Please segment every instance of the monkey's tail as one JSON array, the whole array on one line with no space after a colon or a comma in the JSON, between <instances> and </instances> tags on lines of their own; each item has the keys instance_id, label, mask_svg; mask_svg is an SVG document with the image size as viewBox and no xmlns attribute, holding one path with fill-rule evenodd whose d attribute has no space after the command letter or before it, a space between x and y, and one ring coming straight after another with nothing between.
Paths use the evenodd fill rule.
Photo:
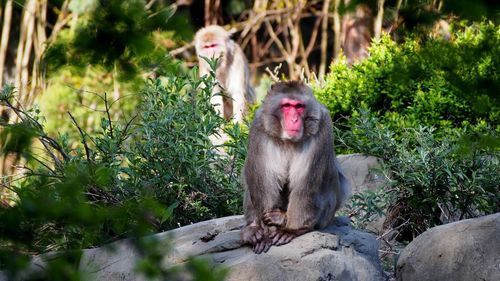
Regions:
<instances>
[{"instance_id":1,"label":"monkey's tail","mask_svg":"<svg viewBox=\"0 0 500 281\"><path fill-rule=\"evenodd\" d=\"M344 204L352 194L352 188L351 184L349 180L345 175L343 171L338 168L339 178L339 184L340 188L339 201L338 199L339 204L338 208L342 207Z\"/></svg>"}]
</instances>

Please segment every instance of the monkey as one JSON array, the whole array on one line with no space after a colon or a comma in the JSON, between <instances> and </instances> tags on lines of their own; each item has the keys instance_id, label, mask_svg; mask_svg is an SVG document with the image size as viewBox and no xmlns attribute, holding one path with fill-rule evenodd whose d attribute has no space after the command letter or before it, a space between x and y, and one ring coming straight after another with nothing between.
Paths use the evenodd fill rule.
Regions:
<instances>
[{"instance_id":1,"label":"monkey","mask_svg":"<svg viewBox=\"0 0 500 281\"><path fill-rule=\"evenodd\" d=\"M247 154L242 173L243 184L245 188L244 199L244 213L246 224L241 231L242 242L252 245L255 253L267 252L272 245L278 246L288 243L296 237L316 229L321 229L331 224L336 212L347 198L351 189L349 181L339 169L339 164L336 158L333 140L333 131L330 114L326 108L316 100L311 89L301 81L277 82L270 89L261 106L256 112L250 129Z\"/></svg>"},{"instance_id":2,"label":"monkey","mask_svg":"<svg viewBox=\"0 0 500 281\"><path fill-rule=\"evenodd\" d=\"M228 96L216 94L221 89L215 89L211 101L217 112L227 120L233 120L241 123L247 112L247 106L255 103L255 95L253 87L250 84L250 73L247 60L239 45L230 38L230 33L226 31L223 27L216 25L210 25L199 30L195 35L195 47L198 58L200 77L209 74L211 69L208 63L204 58L220 58L219 64L216 70L216 78L221 87L224 89Z\"/></svg>"},{"instance_id":3,"label":"monkey","mask_svg":"<svg viewBox=\"0 0 500 281\"><path fill-rule=\"evenodd\" d=\"M347 63L351 65L368 57L369 57L368 49L370 45L373 34L373 17L371 9L365 5L358 5L354 13L347 14L343 17L342 24L341 47L346 58Z\"/></svg>"}]
</instances>

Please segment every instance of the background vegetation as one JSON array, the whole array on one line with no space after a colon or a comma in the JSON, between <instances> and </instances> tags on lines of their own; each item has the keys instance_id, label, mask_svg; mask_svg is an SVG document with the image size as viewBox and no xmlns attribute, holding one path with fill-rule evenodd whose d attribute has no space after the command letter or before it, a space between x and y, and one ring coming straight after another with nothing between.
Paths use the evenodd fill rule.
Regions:
<instances>
[{"instance_id":1,"label":"background vegetation","mask_svg":"<svg viewBox=\"0 0 500 281\"><path fill-rule=\"evenodd\" d=\"M240 171L246 154L247 124L232 124L217 116L209 102L210 91L216 82L213 77L198 77L191 39L197 28L207 24L224 24L235 32L234 38L244 49L254 75L254 83L262 97L273 79L303 79L311 83L319 100L327 106L334 120L338 153L364 153L380 157L382 173L390 179L381 189L353 195L346 211L357 226L362 227L378 215L385 214L384 231L393 231L398 240L409 241L431 226L500 211L499 69L500 35L498 22L499 6L495 1L313 1L140 1L64 1L6 1L1 6L2 34L0 45L1 163L0 224L0 266L11 279L32 277L21 276L32 255L55 250L72 250L98 246L129 236L144 256L137 269L149 277L176 278L178 271L160 266L161 258L168 246L151 244L138 237L207 219L241 213L242 188L239 182ZM51 280L81 280L76 267L81 251L64 252L50 264L45 276L32 278ZM190 272L195 280L209 277L200 273L211 272L213 280L221 280L226 272L193 259L182 270ZM215 147L209 138L222 132L231 137L222 147Z\"/></svg>"}]
</instances>

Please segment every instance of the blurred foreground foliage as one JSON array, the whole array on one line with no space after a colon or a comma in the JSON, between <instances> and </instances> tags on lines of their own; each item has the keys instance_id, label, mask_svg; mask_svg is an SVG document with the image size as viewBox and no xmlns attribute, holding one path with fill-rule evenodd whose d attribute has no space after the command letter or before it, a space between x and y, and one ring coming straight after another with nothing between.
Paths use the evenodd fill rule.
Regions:
<instances>
[{"instance_id":1,"label":"blurred foreground foliage","mask_svg":"<svg viewBox=\"0 0 500 281\"><path fill-rule=\"evenodd\" d=\"M48 46L43 58L44 73L47 86L36 101L45 119L46 132L53 136L62 131L75 139L79 133L67 118L67 111L71 112L82 128L91 133L100 129L100 116L104 112L105 102L101 96L106 92L111 98L110 114L114 120L133 117L142 98L138 94L148 79L179 72L187 73L187 69L181 69L168 54L168 50L177 46L192 35L194 29L189 23L175 24L183 16L174 14L173 7L166 2L146 4L143 0L121 1L117 0L101 1L92 0L88 1L71 1L69 7L75 15L67 28L61 30L54 41Z\"/></svg>"},{"instance_id":2,"label":"blurred foreground foliage","mask_svg":"<svg viewBox=\"0 0 500 281\"><path fill-rule=\"evenodd\" d=\"M113 120L109 111L110 101L106 95L100 95L105 107L98 131L90 135L81 127L70 112L67 118L72 121L79 134L79 146L64 134L55 139L45 132L38 111L25 111L12 105L10 101L14 94L14 87L3 87L0 102L15 112L21 121L15 124L1 123L3 128L0 142L3 154L21 156L20 169L23 173L3 180L3 186L10 189L15 195L8 208L0 208L0 265L12 279L31 279L20 274L27 267L30 255L53 251L61 251L61 257L49 263L42 280L81 280L77 268L80 252L73 252L73 257L68 259L66 250L81 249L98 246L122 238L131 238L144 259L139 266L141 272L152 278L174 276L171 270L162 265L162 257L168 252L168 248L158 245L145 248L140 237L198 221L240 213L241 190L237 175L242 166L245 150L246 130L238 125L229 124L215 112L210 103L211 90L217 83L212 75L199 79L196 69L185 75L173 74L149 82L141 93L142 100L138 109L142 114L129 119ZM201 280L205 272L212 272L214 280L221 280L226 272L197 260L192 260L185 266L195 280ZM219 148L213 145L208 136L223 134L222 127L229 140Z\"/></svg>"}]
</instances>

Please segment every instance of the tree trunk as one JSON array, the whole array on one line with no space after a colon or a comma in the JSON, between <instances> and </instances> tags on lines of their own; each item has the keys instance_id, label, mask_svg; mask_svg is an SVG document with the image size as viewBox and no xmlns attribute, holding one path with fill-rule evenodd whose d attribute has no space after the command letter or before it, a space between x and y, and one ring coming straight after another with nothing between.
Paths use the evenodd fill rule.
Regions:
<instances>
[{"instance_id":1,"label":"tree trunk","mask_svg":"<svg viewBox=\"0 0 500 281\"><path fill-rule=\"evenodd\" d=\"M204 11L205 26L218 24L218 21L221 20L221 1L219 0L205 0Z\"/></svg>"},{"instance_id":2,"label":"tree trunk","mask_svg":"<svg viewBox=\"0 0 500 281\"><path fill-rule=\"evenodd\" d=\"M4 86L3 85L3 80L5 68L6 59L8 46L12 15L13 0L7 0L4 11L3 18L2 30L0 42L0 87Z\"/></svg>"},{"instance_id":3,"label":"tree trunk","mask_svg":"<svg viewBox=\"0 0 500 281\"><path fill-rule=\"evenodd\" d=\"M384 13L384 0L377 0L377 15L375 19L374 26L374 37L377 39L379 39L381 35L382 29L382 25Z\"/></svg>"},{"instance_id":4,"label":"tree trunk","mask_svg":"<svg viewBox=\"0 0 500 281\"><path fill-rule=\"evenodd\" d=\"M21 65L21 85L23 89L18 89L19 97L22 105L27 105L27 102L30 98L31 89L33 86L30 82L30 73L29 69L30 65L30 60L32 56L34 41L36 35L35 30L36 7L37 1L35 0L30 0L27 11L30 15L28 18L26 34L26 40L23 49Z\"/></svg>"},{"instance_id":5,"label":"tree trunk","mask_svg":"<svg viewBox=\"0 0 500 281\"><path fill-rule=\"evenodd\" d=\"M333 23L334 41L334 45L333 54L334 60L336 60L340 54L341 46L341 27L340 16L339 11L338 11L341 0L335 0L334 5Z\"/></svg>"},{"instance_id":6,"label":"tree trunk","mask_svg":"<svg viewBox=\"0 0 500 281\"><path fill-rule=\"evenodd\" d=\"M318 78L323 81L326 71L327 58L328 32L328 13L330 4L330 0L326 0L323 4L322 15L323 19L322 20L322 24L321 29L322 27L321 36L321 57L319 69L318 74Z\"/></svg>"}]
</instances>

